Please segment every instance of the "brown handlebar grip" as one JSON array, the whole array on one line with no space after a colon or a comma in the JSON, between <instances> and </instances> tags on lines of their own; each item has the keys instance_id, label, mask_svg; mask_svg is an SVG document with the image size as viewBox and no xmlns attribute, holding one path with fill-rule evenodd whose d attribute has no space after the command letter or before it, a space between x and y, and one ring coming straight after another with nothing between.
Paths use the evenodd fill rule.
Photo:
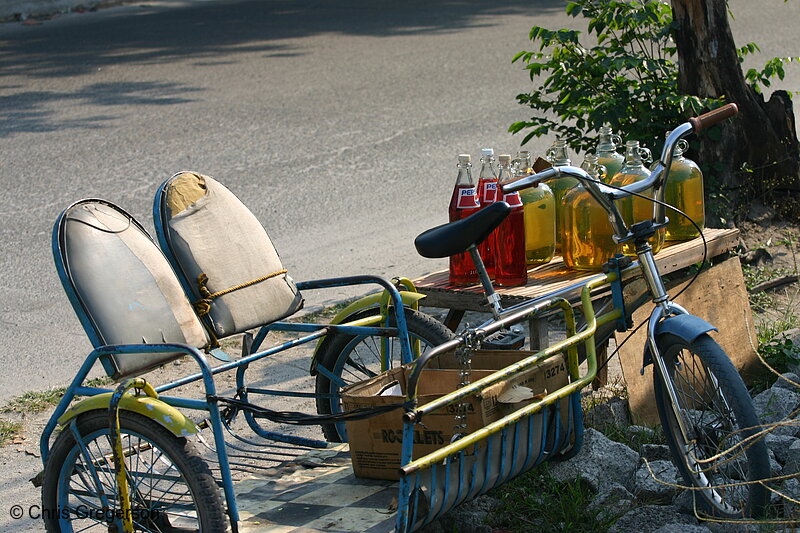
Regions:
<instances>
[{"instance_id":1,"label":"brown handlebar grip","mask_svg":"<svg viewBox=\"0 0 800 533\"><path fill-rule=\"evenodd\" d=\"M726 119L730 118L738 113L738 106L734 103L730 103L697 117L690 118L689 121L692 126L694 131L698 132Z\"/></svg>"}]
</instances>

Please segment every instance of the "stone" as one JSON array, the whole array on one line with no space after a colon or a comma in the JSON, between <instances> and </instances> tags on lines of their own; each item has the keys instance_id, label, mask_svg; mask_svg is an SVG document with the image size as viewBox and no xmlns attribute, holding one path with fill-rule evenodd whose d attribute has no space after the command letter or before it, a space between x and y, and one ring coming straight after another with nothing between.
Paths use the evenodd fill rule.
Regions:
<instances>
[{"instance_id":1,"label":"stone","mask_svg":"<svg viewBox=\"0 0 800 533\"><path fill-rule=\"evenodd\" d=\"M631 425L626 428L626 436L633 442L652 442L656 440L657 436L657 431L654 429L646 426L636 425Z\"/></svg>"},{"instance_id":2,"label":"stone","mask_svg":"<svg viewBox=\"0 0 800 533\"><path fill-rule=\"evenodd\" d=\"M624 514L630 510L633 504L633 495L622 485L618 483L602 484L599 491L588 506L588 509L596 511L600 519L613 519Z\"/></svg>"},{"instance_id":3,"label":"stone","mask_svg":"<svg viewBox=\"0 0 800 533\"><path fill-rule=\"evenodd\" d=\"M640 455L649 461L656 461L660 460L671 461L672 457L670 449L667 445L649 444L643 444L640 449Z\"/></svg>"},{"instance_id":4,"label":"stone","mask_svg":"<svg viewBox=\"0 0 800 533\"><path fill-rule=\"evenodd\" d=\"M782 488L778 489L782 494L784 514L784 518L794 520L800 519L800 506L789 499L789 498L800 501L800 480L793 478L785 481Z\"/></svg>"},{"instance_id":5,"label":"stone","mask_svg":"<svg viewBox=\"0 0 800 533\"><path fill-rule=\"evenodd\" d=\"M796 474L800 473L800 439L794 439L787 451L786 460L783 469L783 475Z\"/></svg>"},{"instance_id":6,"label":"stone","mask_svg":"<svg viewBox=\"0 0 800 533\"><path fill-rule=\"evenodd\" d=\"M777 460L775 454L772 450L768 448L768 454L770 465L771 477L777 477L782 475L783 467Z\"/></svg>"},{"instance_id":7,"label":"stone","mask_svg":"<svg viewBox=\"0 0 800 533\"><path fill-rule=\"evenodd\" d=\"M785 464L788 457L788 452L789 448L797 439L793 437L785 435L777 435L770 433L765 436L765 442L769 450L773 452L776 460L782 465Z\"/></svg>"},{"instance_id":8,"label":"stone","mask_svg":"<svg viewBox=\"0 0 800 533\"><path fill-rule=\"evenodd\" d=\"M672 506L647 505L635 508L624 515L608 530L608 533L653 533L663 526L676 524L697 525L697 520L693 517L682 513L676 508Z\"/></svg>"},{"instance_id":9,"label":"stone","mask_svg":"<svg viewBox=\"0 0 800 533\"><path fill-rule=\"evenodd\" d=\"M714 522L710 520L702 523L714 533L761 533L761 526L757 524L722 522Z\"/></svg>"},{"instance_id":10,"label":"stone","mask_svg":"<svg viewBox=\"0 0 800 533\"><path fill-rule=\"evenodd\" d=\"M609 428L626 428L630 426L629 409L627 400L623 400L619 398L614 398L606 402L597 405L585 413L584 425L603 431Z\"/></svg>"},{"instance_id":11,"label":"stone","mask_svg":"<svg viewBox=\"0 0 800 533\"><path fill-rule=\"evenodd\" d=\"M637 501L647 503L670 504L681 489L676 485L682 485L683 481L677 469L672 462L665 460L654 460L656 461L643 462L634 475L631 489Z\"/></svg>"},{"instance_id":12,"label":"stone","mask_svg":"<svg viewBox=\"0 0 800 533\"><path fill-rule=\"evenodd\" d=\"M677 508L684 513L695 517L701 510L700 503L694 501L695 491L691 490L683 490L677 494L672 503Z\"/></svg>"},{"instance_id":13,"label":"stone","mask_svg":"<svg viewBox=\"0 0 800 533\"><path fill-rule=\"evenodd\" d=\"M800 328L793 328L780 333L773 338L771 342L781 342L785 339L790 340L795 346L798 356L800 356ZM800 375L800 363L793 364L791 362L788 366L788 370L796 375Z\"/></svg>"},{"instance_id":14,"label":"stone","mask_svg":"<svg viewBox=\"0 0 800 533\"><path fill-rule=\"evenodd\" d=\"M667 524L654 531L654 533L711 533L710 529L703 525L677 524Z\"/></svg>"},{"instance_id":15,"label":"stone","mask_svg":"<svg viewBox=\"0 0 800 533\"><path fill-rule=\"evenodd\" d=\"M780 375L771 388L783 388L792 391L796 392L800 391L800 376L793 372L787 372Z\"/></svg>"},{"instance_id":16,"label":"stone","mask_svg":"<svg viewBox=\"0 0 800 533\"><path fill-rule=\"evenodd\" d=\"M776 427L771 433L778 435L795 436L800 428L800 422L796 419L792 421L789 417L795 410L800 402L800 394L784 388L777 387L773 387L757 395L753 400L756 411L763 424L773 424L777 422L785 422L789 420L788 424Z\"/></svg>"},{"instance_id":17,"label":"stone","mask_svg":"<svg viewBox=\"0 0 800 533\"><path fill-rule=\"evenodd\" d=\"M571 459L560 462L555 461L550 464L550 473L554 479L560 482L564 482L580 479L586 481L594 491L599 492L600 486L612 483L617 483L627 486L638 464L639 455L624 444L612 441L595 429L587 428L584 434L584 442L580 451Z\"/></svg>"},{"instance_id":18,"label":"stone","mask_svg":"<svg viewBox=\"0 0 800 533\"><path fill-rule=\"evenodd\" d=\"M454 530L460 533L492 533L493 528L485 523L487 519L494 510L500 506L501 502L497 499L487 495L483 495L458 506L446 513L438 520L430 525L435 525L438 521L445 532ZM424 529L421 533L438 533L438 531Z\"/></svg>"}]
</instances>

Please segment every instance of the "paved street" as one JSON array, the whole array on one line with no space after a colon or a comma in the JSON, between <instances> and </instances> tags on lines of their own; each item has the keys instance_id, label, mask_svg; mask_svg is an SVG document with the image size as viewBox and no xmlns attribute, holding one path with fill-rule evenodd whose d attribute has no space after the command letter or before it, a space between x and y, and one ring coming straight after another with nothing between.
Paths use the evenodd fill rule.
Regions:
<instances>
[{"instance_id":1,"label":"paved street","mask_svg":"<svg viewBox=\"0 0 800 533\"><path fill-rule=\"evenodd\" d=\"M298 280L362 273L415 276L443 267L445 262L418 259L411 243L418 232L444 221L458 153L493 146L499 153L517 150L520 140L505 131L510 123L529 115L513 98L528 87L527 74L510 61L515 52L527 48L529 27L534 23L555 29L571 23L559 1L427 2L321 1L244 1L141 4L61 17L32 26L0 24L0 139L0 179L4 192L0 200L0 320L5 335L0 353L0 402L29 389L65 384L90 347L57 280L51 257L49 232L58 213L72 201L89 196L106 198L127 208L149 228L151 200L158 183L179 169L193 169L215 176L237 193L267 228L292 275ZM732 1L737 42L758 41L766 58L778 54L800 55L793 32L799 5L775 0L750 4ZM308 296L312 305L344 298L344 289ZM784 86L797 89L800 65L794 65ZM533 153L542 153L552 139L532 142Z\"/></svg>"}]
</instances>

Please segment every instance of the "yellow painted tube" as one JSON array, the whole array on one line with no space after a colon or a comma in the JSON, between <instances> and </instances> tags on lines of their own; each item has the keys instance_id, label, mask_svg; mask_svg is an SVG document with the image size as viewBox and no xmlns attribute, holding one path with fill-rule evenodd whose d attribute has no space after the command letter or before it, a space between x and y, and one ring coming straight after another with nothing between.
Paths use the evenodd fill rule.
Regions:
<instances>
[{"instance_id":1,"label":"yellow painted tube","mask_svg":"<svg viewBox=\"0 0 800 533\"><path fill-rule=\"evenodd\" d=\"M503 379L491 379L498 374L504 376L530 366L581 341L585 342L587 358L587 371L586 375L537 401L518 410L436 451L415 460L401 467L401 474L407 476L441 462L515 423L524 417L534 414L545 407L582 389L593 381L597 373L596 348L594 342L594 336L598 323L591 300L591 290L616 279L616 274L612 273L588 283L582 290L581 295L582 306L587 325L586 329L543 351L459 390L420 407L415 413L432 411L431 406L435 404L439 408L464 396L457 394L468 387L473 392ZM602 316L602 324L619 317L620 310L616 310ZM515 369L509 373L507 369Z\"/></svg>"}]
</instances>

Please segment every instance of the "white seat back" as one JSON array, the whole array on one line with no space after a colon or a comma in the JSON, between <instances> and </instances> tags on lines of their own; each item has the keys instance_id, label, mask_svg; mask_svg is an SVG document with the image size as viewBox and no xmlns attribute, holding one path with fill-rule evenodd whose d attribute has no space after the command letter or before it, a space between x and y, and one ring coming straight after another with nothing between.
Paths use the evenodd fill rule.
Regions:
<instances>
[{"instance_id":1,"label":"white seat back","mask_svg":"<svg viewBox=\"0 0 800 533\"><path fill-rule=\"evenodd\" d=\"M166 258L141 225L119 207L101 200L82 200L64 211L56 224L54 255L58 271L75 310L95 347L108 344L179 343L201 348L209 343L207 333L194 311ZM109 375L117 379L138 375L186 354L178 353L150 353L114 355L103 362Z\"/></svg>"},{"instance_id":2,"label":"white seat back","mask_svg":"<svg viewBox=\"0 0 800 533\"><path fill-rule=\"evenodd\" d=\"M201 277L206 278L205 287L214 297L207 300L208 310L207 317L217 337L221 338L279 320L293 314L302 307L303 300L290 276L285 272L280 258L263 226L247 207L229 190L213 178L193 172L182 172L173 176L164 183L156 197L156 228L162 248L169 258L194 302L204 299L197 281Z\"/></svg>"}]
</instances>

